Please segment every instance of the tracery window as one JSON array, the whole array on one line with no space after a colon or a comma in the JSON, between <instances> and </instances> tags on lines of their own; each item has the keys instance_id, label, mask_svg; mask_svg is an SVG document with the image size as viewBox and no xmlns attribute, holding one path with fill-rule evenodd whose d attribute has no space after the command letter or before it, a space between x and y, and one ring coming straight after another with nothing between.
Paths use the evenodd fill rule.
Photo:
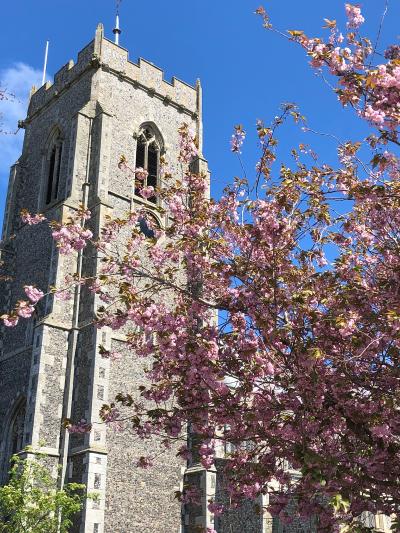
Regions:
<instances>
[{"instance_id":1,"label":"tracery window","mask_svg":"<svg viewBox=\"0 0 400 533\"><path fill-rule=\"evenodd\" d=\"M23 450L25 417L26 413L26 402L25 398L20 398L13 410L12 415L9 419L6 430L4 433L5 440L4 445L4 453L0 471L0 483L2 484L7 482L9 478L10 462L12 456Z\"/></svg>"},{"instance_id":2,"label":"tracery window","mask_svg":"<svg viewBox=\"0 0 400 533\"><path fill-rule=\"evenodd\" d=\"M53 135L49 144L46 163L46 181L44 195L45 204L48 205L57 200L59 196L60 178L63 143L60 132L57 130Z\"/></svg>"},{"instance_id":3,"label":"tracery window","mask_svg":"<svg viewBox=\"0 0 400 533\"><path fill-rule=\"evenodd\" d=\"M140 217L138 221L138 225L139 229L143 235L147 238L152 238L152 239L156 238L156 230L160 230L160 224L156 217L150 213L146 212L145 216Z\"/></svg>"},{"instance_id":4,"label":"tracery window","mask_svg":"<svg viewBox=\"0 0 400 533\"><path fill-rule=\"evenodd\" d=\"M14 409L13 414L8 425L6 446L5 449L6 468L8 469L8 463L11 458L11 456L19 452L23 449L26 406L26 402L25 398L21 398L17 403Z\"/></svg>"},{"instance_id":5,"label":"tracery window","mask_svg":"<svg viewBox=\"0 0 400 533\"><path fill-rule=\"evenodd\" d=\"M154 189L158 186L159 180L160 155L161 149L161 141L150 126L146 126L141 131L137 140L136 157L136 169L141 168L147 171L148 176L143 180L136 178L135 183L135 195L140 196L140 188L152 186ZM156 203L156 196L152 196L147 200L153 203Z\"/></svg>"},{"instance_id":6,"label":"tracery window","mask_svg":"<svg viewBox=\"0 0 400 533\"><path fill-rule=\"evenodd\" d=\"M16 411L12 421L10 429L9 452L10 457L23 449L24 428L26 411L26 403L22 402Z\"/></svg>"}]
</instances>

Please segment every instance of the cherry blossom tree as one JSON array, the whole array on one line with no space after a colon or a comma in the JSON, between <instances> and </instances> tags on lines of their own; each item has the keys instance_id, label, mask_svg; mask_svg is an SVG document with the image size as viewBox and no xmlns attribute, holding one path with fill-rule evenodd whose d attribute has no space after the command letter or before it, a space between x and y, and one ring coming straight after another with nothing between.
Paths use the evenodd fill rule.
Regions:
<instances>
[{"instance_id":1,"label":"cherry blossom tree","mask_svg":"<svg viewBox=\"0 0 400 533\"><path fill-rule=\"evenodd\" d=\"M165 445L182 440L188 424L201 441L198 451L204 468L211 468L219 443L229 443L231 451L227 458L226 477L231 506L238 505L242 499L269 493L269 512L289 522L288 502L296 501L294 513L302 517L317 516L317 531L364 531L359 516L365 511L395 514L400 504L400 364L400 172L398 155L400 112L400 46L392 45L383 54L359 31L364 19L359 6L346 4L347 28L343 35L333 20L326 20L328 39L310 38L297 29L284 33L274 28L264 8L256 10L268 30L277 31L304 48L312 67L330 78L341 104L350 107L371 126L372 134L358 142L338 142L338 168L320 162L304 144L292 151L293 165L276 167L276 149L282 125L290 119L307 131L306 121L294 104L286 104L271 124L257 123L260 156L254 180L235 178L218 200L207 199L207 176L192 171L198 153L196 139L185 124L180 129L182 176L164 173L162 189L141 192L145 198L156 194L173 219L168 227L160 229L140 210L106 224L97 241L84 224L91 214L83 210L67 224L52 223L54 237L62 255L83 249L90 240L103 260L97 279L67 278L65 287L54 289L61 296L75 283L86 283L105 303L97 311L98 326L125 330L132 356L148 359L147 384L140 387L140 402L128 391L121 391L113 403L102 408L102 419L109 424L123 423L143 438L162 434ZM26 287L27 298L2 318L8 327L31 315L47 288ZM230 147L239 157L247 134L236 125ZM123 156L120 165L132 180L145 182L145 170L132 168ZM71 431L91 431L90 422L66 421ZM44 223L44 217L23 212L25 224ZM193 451L182 442L178 453L186 460ZM145 236L139 225L144 218L153 236ZM153 457L138 458L139 466L150 467ZM121 356L101 348L102 356L113 359ZM217 502L210 502L211 512L222 512ZM117 239L128 230L130 239Z\"/></svg>"}]
</instances>

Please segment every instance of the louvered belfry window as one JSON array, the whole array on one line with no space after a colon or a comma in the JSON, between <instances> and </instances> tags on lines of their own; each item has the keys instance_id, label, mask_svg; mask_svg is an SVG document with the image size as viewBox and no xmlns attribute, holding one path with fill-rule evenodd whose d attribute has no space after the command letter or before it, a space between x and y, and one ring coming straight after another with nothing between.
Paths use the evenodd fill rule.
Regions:
<instances>
[{"instance_id":1,"label":"louvered belfry window","mask_svg":"<svg viewBox=\"0 0 400 533\"><path fill-rule=\"evenodd\" d=\"M151 186L155 189L158 185L159 177L160 155L160 145L153 131L149 127L142 130L137 141L135 169L142 168L148 172L148 176L144 181L136 179L135 184L135 195L140 196L139 189L142 185L144 187ZM147 200L156 204L156 195Z\"/></svg>"},{"instance_id":2,"label":"louvered belfry window","mask_svg":"<svg viewBox=\"0 0 400 533\"><path fill-rule=\"evenodd\" d=\"M58 199L59 195L60 174L61 170L62 146L62 140L58 135L57 138L52 142L48 152L47 169L47 180L45 192L45 204L48 205Z\"/></svg>"}]
</instances>

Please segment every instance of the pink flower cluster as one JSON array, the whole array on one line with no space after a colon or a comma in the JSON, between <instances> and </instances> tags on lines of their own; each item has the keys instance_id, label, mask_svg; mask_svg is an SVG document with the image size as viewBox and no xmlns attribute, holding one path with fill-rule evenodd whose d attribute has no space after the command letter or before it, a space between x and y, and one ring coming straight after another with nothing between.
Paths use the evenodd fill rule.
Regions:
<instances>
[{"instance_id":1,"label":"pink flower cluster","mask_svg":"<svg viewBox=\"0 0 400 533\"><path fill-rule=\"evenodd\" d=\"M203 467L207 469L211 468L214 463L215 448L213 444L211 443L204 443L199 447L199 452L201 460L201 465L202 463Z\"/></svg>"},{"instance_id":2,"label":"pink flower cluster","mask_svg":"<svg viewBox=\"0 0 400 533\"><path fill-rule=\"evenodd\" d=\"M42 214L31 215L27 210L23 209L20 214L21 214L21 218L22 222L28 225L36 225L45 220L46 220L46 216L45 218Z\"/></svg>"},{"instance_id":3,"label":"pink flower cluster","mask_svg":"<svg viewBox=\"0 0 400 533\"><path fill-rule=\"evenodd\" d=\"M44 293L40 290L31 285L29 286L25 286L24 289L25 292L30 301L34 304L36 303L44 297Z\"/></svg>"},{"instance_id":4,"label":"pink flower cluster","mask_svg":"<svg viewBox=\"0 0 400 533\"><path fill-rule=\"evenodd\" d=\"M375 125L376 125L380 126L384 124L386 116L384 112L381 110L374 109L371 105L367 105L364 112L364 116L367 120Z\"/></svg>"},{"instance_id":5,"label":"pink flower cluster","mask_svg":"<svg viewBox=\"0 0 400 533\"><path fill-rule=\"evenodd\" d=\"M185 163L190 163L193 159L197 157L198 153L198 149L196 144L195 135L189 128L187 124L184 123L179 129L180 137L180 153L179 160Z\"/></svg>"},{"instance_id":6,"label":"pink flower cluster","mask_svg":"<svg viewBox=\"0 0 400 533\"><path fill-rule=\"evenodd\" d=\"M155 196L155 190L153 186L145 186L147 187L142 187L139 192L140 194L143 198L147 199L151 198Z\"/></svg>"},{"instance_id":7,"label":"pink flower cluster","mask_svg":"<svg viewBox=\"0 0 400 533\"><path fill-rule=\"evenodd\" d=\"M135 178L143 182L145 181L148 175L148 171L143 169L142 167L139 167L134 170Z\"/></svg>"},{"instance_id":8,"label":"pink flower cluster","mask_svg":"<svg viewBox=\"0 0 400 533\"><path fill-rule=\"evenodd\" d=\"M235 153L241 153L241 148L243 144L246 134L241 125L235 126L233 135L232 135L230 143L231 147L231 151Z\"/></svg>"},{"instance_id":9,"label":"pink flower cluster","mask_svg":"<svg viewBox=\"0 0 400 533\"><path fill-rule=\"evenodd\" d=\"M79 422L75 423L75 424L69 421L66 425L67 431L71 434L83 434L88 433L90 432L92 428L92 424L88 423L85 419L81 419Z\"/></svg>"},{"instance_id":10,"label":"pink flower cluster","mask_svg":"<svg viewBox=\"0 0 400 533\"><path fill-rule=\"evenodd\" d=\"M5 314L0 317L6 327L15 327L18 323L20 318L26 319L31 317L34 313L35 309L34 305L44 297L44 293L40 290L31 285L24 287L24 290L30 301L22 300L18 301L12 314Z\"/></svg>"},{"instance_id":11,"label":"pink flower cluster","mask_svg":"<svg viewBox=\"0 0 400 533\"><path fill-rule=\"evenodd\" d=\"M360 27L364 22L365 20L361 13L361 9L358 5L354 5L346 3L345 6L346 15L348 19L347 26L350 28L356 29Z\"/></svg>"},{"instance_id":12,"label":"pink flower cluster","mask_svg":"<svg viewBox=\"0 0 400 533\"><path fill-rule=\"evenodd\" d=\"M34 306L29 302L25 301L19 301L16 306L16 312L19 317L24 318L30 318L34 312L35 310Z\"/></svg>"},{"instance_id":13,"label":"pink flower cluster","mask_svg":"<svg viewBox=\"0 0 400 533\"><path fill-rule=\"evenodd\" d=\"M224 506L221 504L213 502L210 502L208 505L208 510L213 514L216 516L217 516L221 515L224 511Z\"/></svg>"},{"instance_id":14,"label":"pink flower cluster","mask_svg":"<svg viewBox=\"0 0 400 533\"><path fill-rule=\"evenodd\" d=\"M85 229L78 224L72 223L73 224L60 225L57 230L52 231L52 237L56 242L61 254L70 254L73 250L80 251L86 246L88 240L93 237L93 233L89 229Z\"/></svg>"},{"instance_id":15,"label":"pink flower cluster","mask_svg":"<svg viewBox=\"0 0 400 533\"><path fill-rule=\"evenodd\" d=\"M0 316L0 318L3 322L6 327L14 327L18 325L19 320L18 316L14 315L12 315L4 314Z\"/></svg>"}]
</instances>

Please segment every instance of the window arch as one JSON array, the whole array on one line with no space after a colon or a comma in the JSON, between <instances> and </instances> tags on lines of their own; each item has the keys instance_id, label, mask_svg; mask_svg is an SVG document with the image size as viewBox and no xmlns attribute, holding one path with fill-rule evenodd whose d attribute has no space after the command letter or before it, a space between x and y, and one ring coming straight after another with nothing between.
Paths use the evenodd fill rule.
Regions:
<instances>
[{"instance_id":1,"label":"window arch","mask_svg":"<svg viewBox=\"0 0 400 533\"><path fill-rule=\"evenodd\" d=\"M47 147L47 152L45 170L45 177L44 200L45 205L48 205L59 199L61 164L63 148L63 139L60 131L57 127L51 135Z\"/></svg>"},{"instance_id":2,"label":"window arch","mask_svg":"<svg viewBox=\"0 0 400 533\"><path fill-rule=\"evenodd\" d=\"M151 213L147 212L138 219L138 227L141 233L147 238L153 239L156 238L156 231L161 228L160 223L156 217Z\"/></svg>"},{"instance_id":3,"label":"window arch","mask_svg":"<svg viewBox=\"0 0 400 533\"><path fill-rule=\"evenodd\" d=\"M146 187L151 186L155 188L159 185L160 163L160 158L163 148L162 140L161 136L154 126L150 125L144 125L140 128L140 132L137 139L135 168L142 168L148 172L147 177L143 180L136 178L135 181L135 195L141 196L140 195L139 191L141 186ZM152 203L156 203L156 196L153 196L147 199Z\"/></svg>"},{"instance_id":4,"label":"window arch","mask_svg":"<svg viewBox=\"0 0 400 533\"><path fill-rule=\"evenodd\" d=\"M10 425L9 440L8 452L9 458L13 455L19 452L23 449L24 433L25 420L26 412L26 403L25 398L18 403L16 408Z\"/></svg>"},{"instance_id":5,"label":"window arch","mask_svg":"<svg viewBox=\"0 0 400 533\"><path fill-rule=\"evenodd\" d=\"M0 474L0 482L3 483L7 481L10 467L10 461L12 456L23 450L24 440L24 433L26 410L26 401L25 397L20 397L15 403L13 408L6 420L5 431L3 431L2 454L3 455Z\"/></svg>"}]
</instances>

